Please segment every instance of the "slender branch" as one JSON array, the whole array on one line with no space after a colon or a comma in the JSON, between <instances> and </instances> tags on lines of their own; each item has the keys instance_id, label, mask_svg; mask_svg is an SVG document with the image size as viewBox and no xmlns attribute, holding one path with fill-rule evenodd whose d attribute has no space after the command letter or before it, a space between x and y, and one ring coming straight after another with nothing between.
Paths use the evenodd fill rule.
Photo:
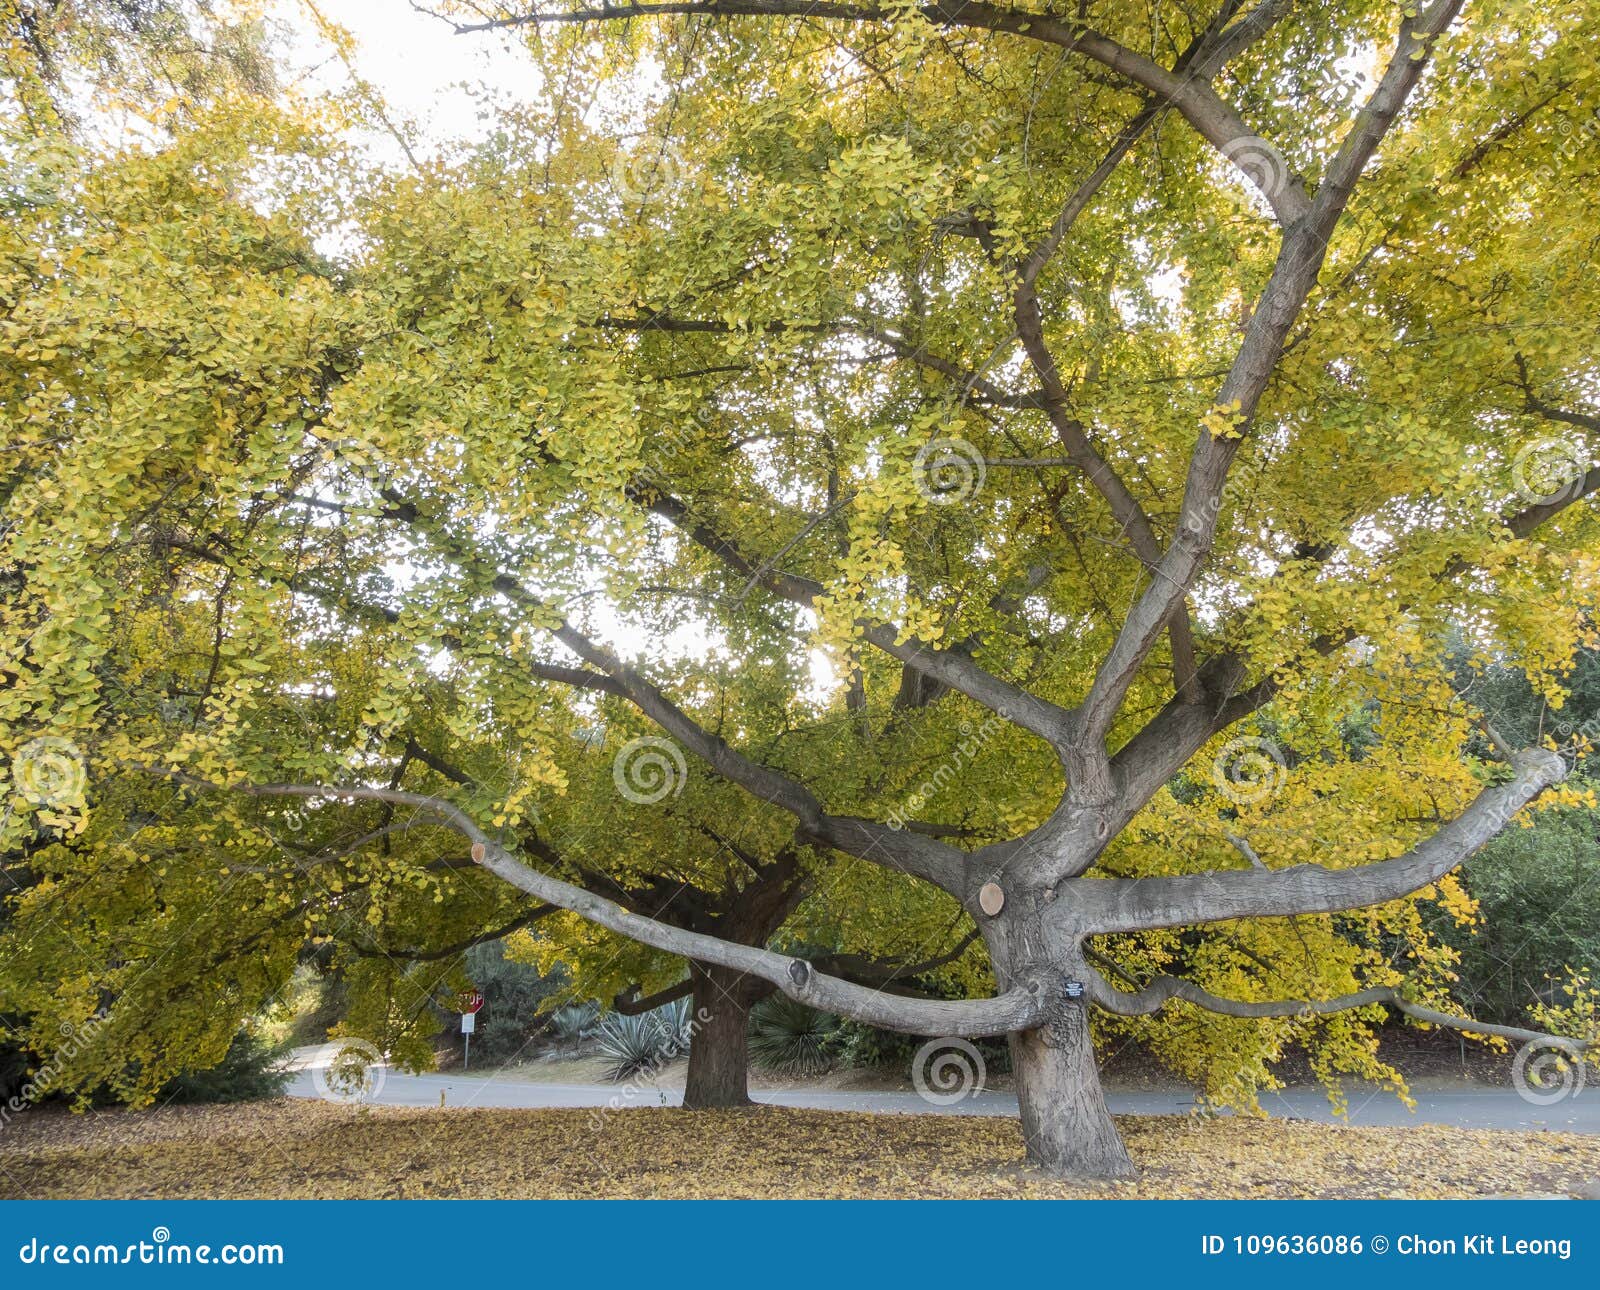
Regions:
<instances>
[{"instance_id":1,"label":"slender branch","mask_svg":"<svg viewBox=\"0 0 1600 1290\"><path fill-rule=\"evenodd\" d=\"M978 929L973 927L951 951L924 961L908 963L903 961L873 959L865 956L849 954L837 954L814 960L812 965L820 969L875 988L886 988L897 979L912 979L957 961L978 938Z\"/></svg>"},{"instance_id":2,"label":"slender branch","mask_svg":"<svg viewBox=\"0 0 1600 1290\"><path fill-rule=\"evenodd\" d=\"M636 986L627 992L615 996L612 1003L613 1010L624 1015L635 1016L647 1013L660 1007L691 995L693 990L693 978L686 978L682 981L643 997L638 996Z\"/></svg>"},{"instance_id":3,"label":"slender branch","mask_svg":"<svg viewBox=\"0 0 1600 1290\"><path fill-rule=\"evenodd\" d=\"M1391 987L1372 987L1324 1001L1241 1001L1218 996L1188 981L1164 974L1156 976L1138 992L1125 992L1109 984L1099 973L1090 969L1090 996L1098 1006L1125 1017L1153 1014L1175 998L1220 1014L1244 1018L1299 1017L1325 1015L1379 1004L1392 1006L1415 1020L1468 1033L1500 1037L1522 1043L1546 1043L1570 1048L1575 1056L1600 1042L1570 1039L1520 1027L1481 1022L1471 1018L1433 1010L1409 1001Z\"/></svg>"},{"instance_id":4,"label":"slender branch","mask_svg":"<svg viewBox=\"0 0 1600 1290\"><path fill-rule=\"evenodd\" d=\"M928 880L950 891L960 890L962 853L946 844L857 817L832 815L824 811L815 795L798 781L748 757L700 725L635 668L627 664L609 648L587 636L563 616L559 609L532 593L513 575L501 571L452 533L443 533L419 515L409 522L414 530L428 537L443 554L480 578L488 588L509 600L595 671L574 670L572 674L589 688L601 688L627 700L724 778L795 816L804 835L855 856ZM534 673L546 679L563 679L551 665L535 664ZM603 684L593 680L597 674L610 680Z\"/></svg>"},{"instance_id":5,"label":"slender branch","mask_svg":"<svg viewBox=\"0 0 1600 1290\"><path fill-rule=\"evenodd\" d=\"M545 904L539 906L503 925L436 950L424 950L404 948L391 949L354 947L357 954L363 957L377 957L416 962L432 962L453 958L476 946L501 939L555 912L557 906Z\"/></svg>"},{"instance_id":6,"label":"slender branch","mask_svg":"<svg viewBox=\"0 0 1600 1290\"><path fill-rule=\"evenodd\" d=\"M1273 272L1255 307L1244 338L1215 401L1235 419L1233 436L1217 436L1202 428L1190 460L1176 537L1153 573L1149 585L1126 618L1080 709L1086 738L1105 736L1136 676L1174 609L1183 603L1211 548L1229 470L1281 357L1284 342L1317 279L1331 237L1347 205L1357 179L1423 74L1434 38L1452 22L1463 0L1437 0L1427 13L1404 21L1391 60L1328 169L1310 209L1286 232Z\"/></svg>"},{"instance_id":7,"label":"slender branch","mask_svg":"<svg viewBox=\"0 0 1600 1290\"><path fill-rule=\"evenodd\" d=\"M1007 33L1049 44L1097 62L1128 83L1172 105L1206 141L1231 160L1230 146L1257 134L1205 79L1169 70L1082 23L973 0L933 0L916 11L932 24ZM792 16L815 20L862 22L889 22L901 14L880 5L837 0L658 0L652 3L631 3L510 15L477 23L453 24L458 33L531 25L598 23L638 17L679 15ZM1261 189L1281 223L1289 227L1304 215L1310 202L1298 181L1281 182L1249 176ZM1253 37L1248 30L1233 38L1240 46ZM1261 6L1266 16L1274 6Z\"/></svg>"},{"instance_id":8,"label":"slender branch","mask_svg":"<svg viewBox=\"0 0 1600 1290\"><path fill-rule=\"evenodd\" d=\"M1058 746L1067 741L1069 712L987 671L960 650L939 648L914 638L902 639L894 626L861 620L863 637L876 648L938 682L964 694L1008 720ZM688 504L652 486L646 504L740 576L791 602L810 608L826 593L821 583L770 568L742 550L738 543L693 516Z\"/></svg>"}]
</instances>

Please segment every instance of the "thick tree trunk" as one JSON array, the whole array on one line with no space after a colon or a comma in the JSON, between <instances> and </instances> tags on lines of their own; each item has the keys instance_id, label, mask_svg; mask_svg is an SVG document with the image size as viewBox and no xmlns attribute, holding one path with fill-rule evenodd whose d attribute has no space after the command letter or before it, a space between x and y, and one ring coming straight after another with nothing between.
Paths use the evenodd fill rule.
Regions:
<instances>
[{"instance_id":1,"label":"thick tree trunk","mask_svg":"<svg viewBox=\"0 0 1600 1290\"><path fill-rule=\"evenodd\" d=\"M1046 975L1051 981L1046 1024L1009 1035L1027 1162L1058 1177L1097 1181L1131 1179L1137 1172L1106 1107L1091 1037L1088 997L1069 997L1068 981L1082 982L1088 974L1075 935L1047 919L1047 907L1034 892L1019 891L1007 897L1003 914L980 922L1002 990L1012 987L1025 975Z\"/></svg>"},{"instance_id":2,"label":"thick tree trunk","mask_svg":"<svg viewBox=\"0 0 1600 1290\"><path fill-rule=\"evenodd\" d=\"M1106 1107L1090 1034L1086 1001L1065 1001L1062 1013L1048 1025L1030 1031L1015 1033L1010 1037L1027 1161L1056 1176L1097 1181L1133 1178L1137 1172Z\"/></svg>"},{"instance_id":3,"label":"thick tree trunk","mask_svg":"<svg viewBox=\"0 0 1600 1290\"><path fill-rule=\"evenodd\" d=\"M693 1109L749 1106L748 1085L747 1027L750 1008L745 974L726 968L691 962L691 1022L693 1029L683 1106Z\"/></svg>"}]
</instances>

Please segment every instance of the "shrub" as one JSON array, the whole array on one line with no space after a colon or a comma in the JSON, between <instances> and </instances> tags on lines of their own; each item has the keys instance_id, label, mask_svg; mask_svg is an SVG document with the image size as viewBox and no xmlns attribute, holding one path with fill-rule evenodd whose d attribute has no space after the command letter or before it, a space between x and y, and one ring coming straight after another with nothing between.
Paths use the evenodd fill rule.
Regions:
<instances>
[{"instance_id":1,"label":"shrub","mask_svg":"<svg viewBox=\"0 0 1600 1290\"><path fill-rule=\"evenodd\" d=\"M885 1068L908 1076L918 1051L930 1038L885 1030L844 1018L827 1042L827 1052L842 1066L854 1068ZM1012 1070L1009 1044L1004 1038L972 1040L984 1062L984 1069L988 1075L1008 1073Z\"/></svg>"},{"instance_id":2,"label":"shrub","mask_svg":"<svg viewBox=\"0 0 1600 1290\"><path fill-rule=\"evenodd\" d=\"M560 1041L573 1042L592 1034L598 1018L598 1008L592 1004L562 1006L550 1015L547 1026L548 1032Z\"/></svg>"},{"instance_id":3,"label":"shrub","mask_svg":"<svg viewBox=\"0 0 1600 1290\"><path fill-rule=\"evenodd\" d=\"M750 1057L756 1065L782 1073L798 1075L818 1073L832 1064L828 1044L839 1028L838 1020L783 995L776 995L764 1000L752 1010L749 1040Z\"/></svg>"},{"instance_id":4,"label":"shrub","mask_svg":"<svg viewBox=\"0 0 1600 1290\"><path fill-rule=\"evenodd\" d=\"M1526 1024L1530 1007L1557 1002L1564 967L1592 978L1600 977L1600 903L1583 896L1600 888L1600 843L1596 812L1578 809L1539 812L1531 828L1510 827L1464 865L1465 886L1479 900L1481 923L1474 927L1458 927L1440 912L1430 915L1438 935L1460 953L1458 996L1479 1019L1506 1024Z\"/></svg>"},{"instance_id":5,"label":"shrub","mask_svg":"<svg viewBox=\"0 0 1600 1290\"><path fill-rule=\"evenodd\" d=\"M467 973L485 1000L472 1041L473 1063L495 1064L516 1060L545 1026L545 1018L539 1014L539 1004L564 984L558 976L542 976L534 966L505 958L503 942L492 942L470 948L465 961Z\"/></svg>"},{"instance_id":6,"label":"shrub","mask_svg":"<svg viewBox=\"0 0 1600 1290\"><path fill-rule=\"evenodd\" d=\"M829 1051L843 1066L855 1068L890 1066L908 1067L922 1040L911 1036L884 1030L847 1018L842 1020L829 1042Z\"/></svg>"},{"instance_id":7,"label":"shrub","mask_svg":"<svg viewBox=\"0 0 1600 1290\"><path fill-rule=\"evenodd\" d=\"M231 1103L281 1096L292 1075L283 1065L289 1051L288 1045L273 1045L247 1027L235 1037L222 1061L212 1069L184 1072L164 1086L159 1100L183 1103Z\"/></svg>"}]
</instances>

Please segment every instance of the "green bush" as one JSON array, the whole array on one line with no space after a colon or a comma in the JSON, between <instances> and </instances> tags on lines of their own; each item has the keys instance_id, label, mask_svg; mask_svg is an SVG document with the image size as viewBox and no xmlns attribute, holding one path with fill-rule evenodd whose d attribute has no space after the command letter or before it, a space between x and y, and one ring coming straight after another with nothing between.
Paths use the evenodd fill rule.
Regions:
<instances>
[{"instance_id":1,"label":"green bush","mask_svg":"<svg viewBox=\"0 0 1600 1290\"><path fill-rule=\"evenodd\" d=\"M281 1096L292 1075L283 1065L289 1051L288 1045L275 1045L267 1042L249 1028L235 1036L222 1062L209 1070L191 1071L178 1076L164 1087L158 1100L185 1103L233 1103Z\"/></svg>"},{"instance_id":2,"label":"green bush","mask_svg":"<svg viewBox=\"0 0 1600 1290\"><path fill-rule=\"evenodd\" d=\"M847 1018L842 1020L829 1042L829 1053L843 1066L854 1068L893 1067L908 1067L917 1049L924 1040L901 1033L885 1030Z\"/></svg>"},{"instance_id":3,"label":"green bush","mask_svg":"<svg viewBox=\"0 0 1600 1290\"><path fill-rule=\"evenodd\" d=\"M27 1082L30 1065L28 1053L21 1045L0 1037L0 1103L20 1094ZM8 1035L13 1032L16 1020L0 1015L0 1035Z\"/></svg>"},{"instance_id":4,"label":"green bush","mask_svg":"<svg viewBox=\"0 0 1600 1290\"><path fill-rule=\"evenodd\" d=\"M555 1039L567 1042L573 1042L593 1033L599 1014L598 1008L592 1004L562 1006L549 1015L547 1030Z\"/></svg>"},{"instance_id":5,"label":"green bush","mask_svg":"<svg viewBox=\"0 0 1600 1290\"><path fill-rule=\"evenodd\" d=\"M1565 967L1594 978L1600 975L1600 818L1592 811L1574 809L1538 813L1533 828L1509 827L1463 867L1465 885L1479 901L1482 923L1472 928L1458 927L1441 912L1431 915L1437 935L1461 954L1459 998L1479 1019L1506 1024L1526 1023L1530 1006L1557 1001Z\"/></svg>"},{"instance_id":6,"label":"green bush","mask_svg":"<svg viewBox=\"0 0 1600 1290\"><path fill-rule=\"evenodd\" d=\"M881 1068L908 1076L917 1052L930 1038L925 1036L915 1036L881 1029L849 1019L842 1019L828 1041L827 1052L840 1066L854 1068ZM1010 1045L1003 1039L993 1040L981 1039L972 1041L984 1060L987 1075L1010 1072L1011 1067Z\"/></svg>"},{"instance_id":7,"label":"green bush","mask_svg":"<svg viewBox=\"0 0 1600 1290\"><path fill-rule=\"evenodd\" d=\"M595 1033L601 1050L607 1060L604 1076L612 1082L620 1082L636 1076L649 1074L688 1051L690 1041L687 1003L680 1001L641 1015L611 1014L602 1019Z\"/></svg>"},{"instance_id":8,"label":"green bush","mask_svg":"<svg viewBox=\"0 0 1600 1290\"><path fill-rule=\"evenodd\" d=\"M787 1074L813 1074L827 1069L832 1063L829 1044L839 1026L837 1019L781 994L766 998L752 1010L748 1049L752 1062L757 1066Z\"/></svg>"},{"instance_id":9,"label":"green bush","mask_svg":"<svg viewBox=\"0 0 1600 1290\"><path fill-rule=\"evenodd\" d=\"M506 959L502 942L492 942L470 948L466 956L466 972L485 999L472 1040L472 1063L503 1064L517 1060L546 1025L546 1019L538 1013L539 1004L562 988L563 982L558 976L542 977L534 966Z\"/></svg>"}]
</instances>

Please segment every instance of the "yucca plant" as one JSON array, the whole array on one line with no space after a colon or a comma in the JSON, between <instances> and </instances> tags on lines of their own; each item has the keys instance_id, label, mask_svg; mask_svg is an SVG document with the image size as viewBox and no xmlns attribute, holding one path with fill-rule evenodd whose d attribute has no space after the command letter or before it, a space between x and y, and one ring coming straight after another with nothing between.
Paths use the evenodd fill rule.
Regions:
<instances>
[{"instance_id":1,"label":"yucca plant","mask_svg":"<svg viewBox=\"0 0 1600 1290\"><path fill-rule=\"evenodd\" d=\"M593 1032L598 1015L598 1008L592 1004L562 1006L551 1015L547 1030L557 1039L570 1042L580 1039Z\"/></svg>"},{"instance_id":2,"label":"yucca plant","mask_svg":"<svg viewBox=\"0 0 1600 1290\"><path fill-rule=\"evenodd\" d=\"M801 1075L818 1073L828 1067L827 1043L838 1027L836 1019L780 994L764 1000L752 1010L748 1049L752 1060L758 1066L784 1074Z\"/></svg>"},{"instance_id":3,"label":"yucca plant","mask_svg":"<svg viewBox=\"0 0 1600 1290\"><path fill-rule=\"evenodd\" d=\"M662 1006L648 1015L655 1018L662 1031L664 1047L672 1057L684 1055L688 1050L692 1041L694 1028L691 1024L688 1000L679 1000Z\"/></svg>"},{"instance_id":4,"label":"yucca plant","mask_svg":"<svg viewBox=\"0 0 1600 1290\"><path fill-rule=\"evenodd\" d=\"M602 1019L595 1032L602 1052L607 1059L605 1077L613 1082L621 1082L635 1076L649 1074L687 1051L691 1035L687 1006L680 1001L641 1015L612 1014Z\"/></svg>"}]
</instances>

